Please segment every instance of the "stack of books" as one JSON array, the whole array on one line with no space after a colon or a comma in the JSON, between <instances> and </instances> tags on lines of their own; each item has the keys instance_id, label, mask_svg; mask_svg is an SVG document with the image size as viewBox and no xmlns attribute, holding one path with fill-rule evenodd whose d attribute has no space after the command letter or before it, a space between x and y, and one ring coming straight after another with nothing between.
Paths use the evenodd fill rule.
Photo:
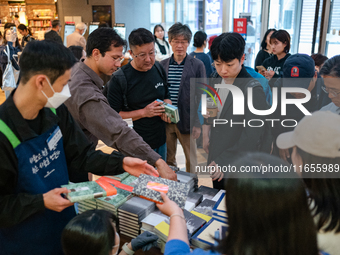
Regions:
<instances>
[{"instance_id":1,"label":"stack of books","mask_svg":"<svg viewBox=\"0 0 340 255\"><path fill-rule=\"evenodd\" d=\"M91 210L97 209L97 199L87 199L89 200L85 200L78 202L78 213L80 214L86 211Z\"/></svg>"},{"instance_id":2,"label":"stack of books","mask_svg":"<svg viewBox=\"0 0 340 255\"><path fill-rule=\"evenodd\" d=\"M151 213L145 218L142 221L141 233L142 232L147 231L154 232L154 227L163 221L170 219L169 218L169 217L162 213L161 212L161 211L156 208L156 210Z\"/></svg>"},{"instance_id":3,"label":"stack of books","mask_svg":"<svg viewBox=\"0 0 340 255\"><path fill-rule=\"evenodd\" d=\"M119 220L118 226L120 233L133 238L137 237L140 233L140 229L142 220L155 210L155 203L138 197L133 197L128 200L118 208L118 222Z\"/></svg>"},{"instance_id":4,"label":"stack of books","mask_svg":"<svg viewBox=\"0 0 340 255\"><path fill-rule=\"evenodd\" d=\"M229 226L225 222L212 218L209 222L204 225L191 239L191 242L194 247L199 248L205 249L209 249L210 246L212 246L216 244L214 239L216 236L216 232L220 232L221 227L225 227Z\"/></svg>"},{"instance_id":5,"label":"stack of books","mask_svg":"<svg viewBox=\"0 0 340 255\"><path fill-rule=\"evenodd\" d=\"M181 171L177 171L176 174L177 174L177 178L178 182L187 184L188 188L189 186L189 191L194 192L198 187L198 178L196 174L192 174L187 172Z\"/></svg>"},{"instance_id":6,"label":"stack of books","mask_svg":"<svg viewBox=\"0 0 340 255\"><path fill-rule=\"evenodd\" d=\"M213 215L213 214L212 210L216 203L215 201L209 199L205 199L197 206L192 210L202 214L212 217Z\"/></svg>"},{"instance_id":7,"label":"stack of books","mask_svg":"<svg viewBox=\"0 0 340 255\"><path fill-rule=\"evenodd\" d=\"M227 222L227 211L226 207L225 194L226 194L224 190L221 190L218 195L219 195L218 199L216 203L212 209L213 214L212 217L216 219L223 220L221 221Z\"/></svg>"},{"instance_id":8,"label":"stack of books","mask_svg":"<svg viewBox=\"0 0 340 255\"><path fill-rule=\"evenodd\" d=\"M166 115L169 117L172 123L178 123L179 121L179 117L178 108L175 106L166 103L161 100L157 99L156 101L160 103L160 105L163 105L165 110Z\"/></svg>"},{"instance_id":9,"label":"stack of books","mask_svg":"<svg viewBox=\"0 0 340 255\"><path fill-rule=\"evenodd\" d=\"M112 212L115 216L119 216L117 214L117 210L119 206L120 206L132 197L132 193L128 191L122 189L116 188L117 190L117 194L112 196L103 197L96 199L97 205L97 209L101 209L106 210Z\"/></svg>"},{"instance_id":10,"label":"stack of books","mask_svg":"<svg viewBox=\"0 0 340 255\"><path fill-rule=\"evenodd\" d=\"M202 194L203 196L203 200L208 199L212 200L219 191L219 190L212 188L204 186L200 186L196 192L197 193Z\"/></svg>"}]
</instances>

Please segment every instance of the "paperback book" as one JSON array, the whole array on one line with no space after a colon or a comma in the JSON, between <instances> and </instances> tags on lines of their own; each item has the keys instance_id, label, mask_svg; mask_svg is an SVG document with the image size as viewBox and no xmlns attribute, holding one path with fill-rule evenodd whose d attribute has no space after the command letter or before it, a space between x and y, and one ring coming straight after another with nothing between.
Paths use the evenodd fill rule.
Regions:
<instances>
[{"instance_id":1,"label":"paperback book","mask_svg":"<svg viewBox=\"0 0 340 255\"><path fill-rule=\"evenodd\" d=\"M176 202L179 207L183 209L185 205L185 201L186 201L189 190L188 186L185 184L161 178L143 174L141 174L136 184L133 189L133 194L157 203L164 203L161 197L160 192L166 193L170 200Z\"/></svg>"},{"instance_id":2,"label":"paperback book","mask_svg":"<svg viewBox=\"0 0 340 255\"><path fill-rule=\"evenodd\" d=\"M179 116L178 109L177 107L167 103L161 100L157 99L156 101L160 103L160 105L163 105L166 114L170 119L172 123L176 123L179 122Z\"/></svg>"}]
</instances>

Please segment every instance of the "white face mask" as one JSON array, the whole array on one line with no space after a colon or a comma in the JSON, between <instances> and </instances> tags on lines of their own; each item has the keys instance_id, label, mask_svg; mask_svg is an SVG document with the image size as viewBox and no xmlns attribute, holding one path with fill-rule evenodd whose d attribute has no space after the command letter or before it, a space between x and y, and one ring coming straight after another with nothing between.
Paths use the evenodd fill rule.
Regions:
<instances>
[{"instance_id":1,"label":"white face mask","mask_svg":"<svg viewBox=\"0 0 340 255\"><path fill-rule=\"evenodd\" d=\"M51 108L57 108L62 104L69 98L71 97L69 86L68 84L64 86L62 91L60 92L55 92L48 79L46 80L54 93L52 97L48 98L46 95L42 90L42 92L47 99L47 102L44 107Z\"/></svg>"}]
</instances>

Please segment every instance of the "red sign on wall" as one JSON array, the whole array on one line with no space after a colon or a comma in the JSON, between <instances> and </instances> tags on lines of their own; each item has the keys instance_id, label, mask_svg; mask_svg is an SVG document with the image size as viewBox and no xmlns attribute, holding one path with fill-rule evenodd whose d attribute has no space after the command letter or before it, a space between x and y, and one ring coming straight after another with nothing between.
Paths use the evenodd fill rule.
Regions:
<instances>
[{"instance_id":1,"label":"red sign on wall","mask_svg":"<svg viewBox=\"0 0 340 255\"><path fill-rule=\"evenodd\" d=\"M234 32L242 34L242 35L247 33L247 19L245 18L234 18Z\"/></svg>"}]
</instances>

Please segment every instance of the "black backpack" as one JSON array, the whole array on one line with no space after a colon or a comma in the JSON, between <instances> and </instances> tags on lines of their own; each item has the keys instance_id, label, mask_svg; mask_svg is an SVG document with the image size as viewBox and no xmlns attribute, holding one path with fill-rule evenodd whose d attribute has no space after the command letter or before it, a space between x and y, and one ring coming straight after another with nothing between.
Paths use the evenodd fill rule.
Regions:
<instances>
[{"instance_id":1,"label":"black backpack","mask_svg":"<svg viewBox=\"0 0 340 255\"><path fill-rule=\"evenodd\" d=\"M108 91L108 87L110 84L111 79L114 77L118 80L118 84L120 85L121 89L123 92L123 111L128 111L130 110L128 106L127 99L127 81L124 73L121 67L120 69L113 73L111 78L109 82L104 86L103 93L105 97L107 97ZM159 73L162 79L165 81L167 80L165 71L158 61L157 62L156 60L154 65Z\"/></svg>"}]
</instances>

